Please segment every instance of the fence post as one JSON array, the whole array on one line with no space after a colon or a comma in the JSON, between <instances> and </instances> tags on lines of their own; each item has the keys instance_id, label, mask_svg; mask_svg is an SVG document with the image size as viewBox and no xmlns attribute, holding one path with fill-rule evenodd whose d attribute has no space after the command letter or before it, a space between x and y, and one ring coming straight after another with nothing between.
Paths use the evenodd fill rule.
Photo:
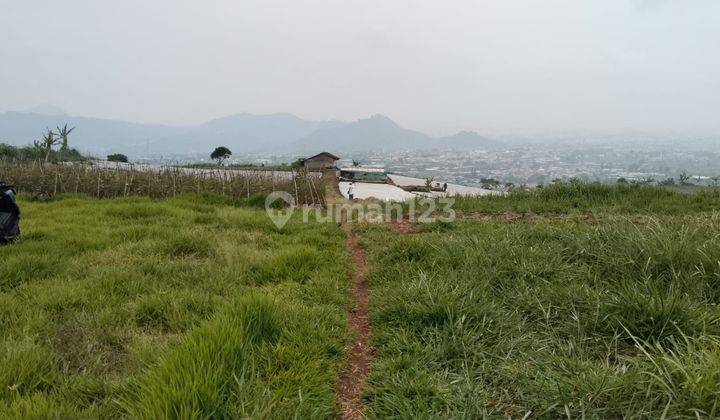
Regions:
<instances>
[{"instance_id":1,"label":"fence post","mask_svg":"<svg viewBox=\"0 0 720 420\"><path fill-rule=\"evenodd\" d=\"M291 168L291 175L292 175L295 192L295 202L298 203L299 201L299 196L297 182L297 176L294 170L294 169Z\"/></svg>"}]
</instances>

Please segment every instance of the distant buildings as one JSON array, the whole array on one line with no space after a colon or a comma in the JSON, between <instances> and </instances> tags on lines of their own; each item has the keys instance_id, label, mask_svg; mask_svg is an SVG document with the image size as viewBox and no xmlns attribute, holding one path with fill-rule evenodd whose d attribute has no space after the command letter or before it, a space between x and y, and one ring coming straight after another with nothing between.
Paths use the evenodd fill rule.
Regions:
<instances>
[{"instance_id":1,"label":"distant buildings","mask_svg":"<svg viewBox=\"0 0 720 420\"><path fill-rule=\"evenodd\" d=\"M384 168L366 167L359 166L355 167L339 168L338 178L343 181L379 182L383 183L387 181L387 173Z\"/></svg>"}]
</instances>

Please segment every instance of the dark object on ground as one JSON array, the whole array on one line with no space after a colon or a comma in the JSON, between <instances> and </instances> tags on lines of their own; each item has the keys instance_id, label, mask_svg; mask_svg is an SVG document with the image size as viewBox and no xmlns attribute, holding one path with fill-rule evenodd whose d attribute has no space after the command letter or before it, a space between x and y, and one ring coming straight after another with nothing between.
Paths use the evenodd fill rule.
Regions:
<instances>
[{"instance_id":1,"label":"dark object on ground","mask_svg":"<svg viewBox=\"0 0 720 420\"><path fill-rule=\"evenodd\" d=\"M20 217L20 210L15 197L16 193L13 187L5 184L0 181L0 245L12 242L18 239L20 235L19 221Z\"/></svg>"},{"instance_id":2,"label":"dark object on ground","mask_svg":"<svg viewBox=\"0 0 720 420\"><path fill-rule=\"evenodd\" d=\"M117 153L118 154L113 154L107 155L107 161L112 162L128 163L128 158L127 156L123 154Z\"/></svg>"}]
</instances>

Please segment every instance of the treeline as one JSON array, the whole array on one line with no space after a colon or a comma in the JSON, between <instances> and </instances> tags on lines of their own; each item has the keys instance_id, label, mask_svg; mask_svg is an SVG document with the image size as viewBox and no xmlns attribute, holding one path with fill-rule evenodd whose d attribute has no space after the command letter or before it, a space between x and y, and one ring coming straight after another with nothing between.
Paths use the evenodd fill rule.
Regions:
<instances>
[{"instance_id":1,"label":"treeline","mask_svg":"<svg viewBox=\"0 0 720 420\"><path fill-rule=\"evenodd\" d=\"M55 131L47 127L42 136L42 140L34 140L32 145L18 147L0 143L0 159L15 161L42 161L46 163L51 162L76 161L87 160L78 150L69 147L69 137L76 127L68 127L67 123L63 127L57 126Z\"/></svg>"},{"instance_id":2,"label":"treeline","mask_svg":"<svg viewBox=\"0 0 720 420\"><path fill-rule=\"evenodd\" d=\"M0 143L0 159L15 161L44 161L48 152L41 148L34 146L16 146ZM49 156L48 160L52 162L71 161L80 161L87 160L87 157L83 156L78 150L71 148L56 150L51 150Z\"/></svg>"}]
</instances>

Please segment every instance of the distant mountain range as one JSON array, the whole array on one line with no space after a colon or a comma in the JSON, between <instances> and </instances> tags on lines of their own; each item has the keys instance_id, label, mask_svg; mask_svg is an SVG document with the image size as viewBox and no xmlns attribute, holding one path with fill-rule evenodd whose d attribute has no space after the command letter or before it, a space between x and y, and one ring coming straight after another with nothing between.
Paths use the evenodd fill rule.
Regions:
<instances>
[{"instance_id":1,"label":"distant mountain range","mask_svg":"<svg viewBox=\"0 0 720 420\"><path fill-rule=\"evenodd\" d=\"M46 127L53 128L66 124L77 127L70 137L71 146L84 152L102 155L109 153L124 153L132 157L154 154L187 154L208 153L215 146L223 145L238 153L286 153L307 154L325 150L333 152L387 151L418 149L490 149L499 147L498 143L483 137L474 132L461 132L451 136L437 138L412 130L400 127L388 117L379 115L349 123L334 121L309 121L287 113L260 115L244 113L215 119L199 125L175 126L134 123L114 120L72 116L67 115L61 110L50 105L42 105L25 111L10 111L0 114L0 142L16 145L27 145L40 138Z\"/></svg>"}]
</instances>

